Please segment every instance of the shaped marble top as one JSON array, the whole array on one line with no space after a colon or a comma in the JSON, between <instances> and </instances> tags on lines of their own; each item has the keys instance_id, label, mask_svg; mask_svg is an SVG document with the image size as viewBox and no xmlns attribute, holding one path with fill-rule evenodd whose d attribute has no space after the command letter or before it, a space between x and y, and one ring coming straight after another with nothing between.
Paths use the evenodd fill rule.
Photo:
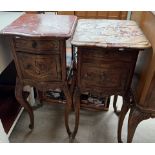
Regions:
<instances>
[{"instance_id":1,"label":"shaped marble top","mask_svg":"<svg viewBox=\"0 0 155 155\"><path fill-rule=\"evenodd\" d=\"M141 49L151 47L151 45L135 21L127 20L118 20L98 19L79 19L78 22L73 38L71 42L73 45L80 46L89 46L108 47L115 47L134 48L139 48Z\"/></svg>"},{"instance_id":2,"label":"shaped marble top","mask_svg":"<svg viewBox=\"0 0 155 155\"><path fill-rule=\"evenodd\" d=\"M11 24L3 29L0 33L2 34L9 35L18 35L22 36L39 37L52 37L50 36L57 37L62 37L69 38L72 34L74 30L77 21L77 17L75 16L60 15L42 14L25 14L21 16Z\"/></svg>"}]
</instances>

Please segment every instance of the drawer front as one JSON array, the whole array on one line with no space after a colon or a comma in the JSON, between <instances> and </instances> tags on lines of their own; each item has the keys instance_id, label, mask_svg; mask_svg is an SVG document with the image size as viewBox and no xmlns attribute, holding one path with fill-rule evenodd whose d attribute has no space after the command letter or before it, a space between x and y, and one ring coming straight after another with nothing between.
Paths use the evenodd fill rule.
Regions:
<instances>
[{"instance_id":1,"label":"drawer front","mask_svg":"<svg viewBox=\"0 0 155 155\"><path fill-rule=\"evenodd\" d=\"M17 50L20 50L29 52L29 50L31 51L46 50L53 50L59 52L59 40L34 40L19 38L15 38L15 46Z\"/></svg>"},{"instance_id":2,"label":"drawer front","mask_svg":"<svg viewBox=\"0 0 155 155\"><path fill-rule=\"evenodd\" d=\"M81 79L80 83L82 88L102 89L103 88L123 90L125 89L125 85L126 85L128 81L128 77L130 72L130 70L127 65L121 63L117 63L117 65L113 64L105 64L101 66L96 66L84 63L83 64L81 70Z\"/></svg>"},{"instance_id":3,"label":"drawer front","mask_svg":"<svg viewBox=\"0 0 155 155\"><path fill-rule=\"evenodd\" d=\"M103 49L105 48L98 49L100 48L96 49L84 48L81 50L82 54L82 58L85 60L90 60L90 62L94 61L95 60L110 61L117 60L117 61L130 62L136 59L137 58L137 54L138 50L134 51L127 49L120 48L116 49Z\"/></svg>"},{"instance_id":4,"label":"drawer front","mask_svg":"<svg viewBox=\"0 0 155 155\"><path fill-rule=\"evenodd\" d=\"M61 72L60 59L59 55L36 55L19 52L17 52L17 56L19 65L21 70L21 73L23 77L23 79L35 80L40 81L60 81L61 79Z\"/></svg>"}]
</instances>

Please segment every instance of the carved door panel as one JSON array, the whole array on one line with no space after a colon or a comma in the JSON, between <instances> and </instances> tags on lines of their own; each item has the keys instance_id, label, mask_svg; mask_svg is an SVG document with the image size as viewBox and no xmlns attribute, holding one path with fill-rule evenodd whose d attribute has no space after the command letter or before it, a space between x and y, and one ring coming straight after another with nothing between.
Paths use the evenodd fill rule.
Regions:
<instances>
[{"instance_id":1,"label":"carved door panel","mask_svg":"<svg viewBox=\"0 0 155 155\"><path fill-rule=\"evenodd\" d=\"M108 89L112 93L117 90L118 92L123 91L124 91L126 84L128 81L128 76L130 72L130 68L129 68L127 63L117 63L117 65L113 64L109 64L111 65L105 63L104 65L100 66L101 65L89 64L83 63L81 67L81 82L80 80L81 87L88 88L92 88L96 90L103 89Z\"/></svg>"},{"instance_id":2,"label":"carved door panel","mask_svg":"<svg viewBox=\"0 0 155 155\"><path fill-rule=\"evenodd\" d=\"M29 79L34 80L34 79L38 81L57 81L61 80L61 74L60 59L59 55L38 55L30 54L19 52L17 52L18 61L21 71L24 80L25 79Z\"/></svg>"},{"instance_id":3,"label":"carved door panel","mask_svg":"<svg viewBox=\"0 0 155 155\"><path fill-rule=\"evenodd\" d=\"M96 48L98 47L92 48L84 47L80 47L79 50L79 58L80 66L78 72L80 72L79 84L80 86L83 90L89 88L91 91L92 89L95 91L100 92L104 90L105 92L105 89L108 94L112 94L115 92L119 92L119 94L125 92L129 85L131 81L130 81L132 74L135 60L136 60L138 52L133 52L127 49L123 51L119 51L119 49L115 49L115 48L111 49L103 48Z\"/></svg>"}]
</instances>

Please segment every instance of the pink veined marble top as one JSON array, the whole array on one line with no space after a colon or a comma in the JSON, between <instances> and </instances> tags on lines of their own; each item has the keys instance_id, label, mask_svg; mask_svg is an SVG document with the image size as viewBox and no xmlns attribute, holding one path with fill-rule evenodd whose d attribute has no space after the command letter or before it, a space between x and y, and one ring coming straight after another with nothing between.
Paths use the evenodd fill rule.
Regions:
<instances>
[{"instance_id":1,"label":"pink veined marble top","mask_svg":"<svg viewBox=\"0 0 155 155\"><path fill-rule=\"evenodd\" d=\"M63 37L68 38L73 34L75 26L77 21L77 17L75 16L63 15L59 15L41 14L25 14L21 16L11 24L3 29L0 33L2 34L9 35L18 35L32 37L52 37L50 36L57 37Z\"/></svg>"},{"instance_id":2,"label":"pink veined marble top","mask_svg":"<svg viewBox=\"0 0 155 155\"><path fill-rule=\"evenodd\" d=\"M71 42L73 45L80 46L89 46L108 47L116 47L135 48L147 48L151 47L151 45L135 21L127 20L117 20L99 19L79 19L78 22L73 38Z\"/></svg>"}]
</instances>

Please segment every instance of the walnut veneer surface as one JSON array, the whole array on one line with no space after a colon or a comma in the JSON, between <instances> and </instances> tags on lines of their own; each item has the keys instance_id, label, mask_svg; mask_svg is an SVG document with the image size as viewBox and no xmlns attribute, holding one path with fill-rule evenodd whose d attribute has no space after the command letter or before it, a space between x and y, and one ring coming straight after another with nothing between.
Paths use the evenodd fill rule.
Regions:
<instances>
[{"instance_id":1,"label":"walnut veneer surface","mask_svg":"<svg viewBox=\"0 0 155 155\"><path fill-rule=\"evenodd\" d=\"M125 11L58 11L58 14L71 15L75 15L79 18L77 19L81 18L80 19L82 18L85 19L89 18L98 19L126 19L127 17L127 13L129 12Z\"/></svg>"},{"instance_id":2,"label":"walnut veneer surface","mask_svg":"<svg viewBox=\"0 0 155 155\"><path fill-rule=\"evenodd\" d=\"M118 129L118 141L121 142L121 133L123 121L126 114L129 108L134 102L134 96L131 88L131 84L136 63L139 52L140 52L151 47L150 43L136 23L137 22L126 20L115 20L93 19L82 19L77 21L78 22L71 44L78 49L73 52L76 53L77 51L77 76L76 89L74 93L74 103L77 107L76 116L77 116L76 123L76 128L74 134L75 136L78 129L79 117L80 98L80 94L84 92L88 92L96 95L97 96L103 96L107 98L112 95L115 95L115 99L120 94L123 98L123 105L121 113L119 120ZM116 112L117 111L115 106L114 108Z\"/></svg>"},{"instance_id":3,"label":"walnut veneer surface","mask_svg":"<svg viewBox=\"0 0 155 155\"><path fill-rule=\"evenodd\" d=\"M149 50L143 51L140 56L136 66L135 74L138 78L137 80L137 84L135 88L135 93L136 99L135 97L136 104L135 104L128 109L128 107L124 106L122 108L122 115L124 110L126 114L129 109L130 109L130 111L128 119L128 129L127 140L128 142L132 142L133 137L137 127L142 121L150 118L154 118L155 116L155 65L155 33L154 29L155 25L155 16L152 12L148 11L144 11L146 12L138 12L140 13L133 12L133 16L132 18L138 22L141 28L146 36L150 42L152 46ZM134 88L134 83L133 86Z\"/></svg>"},{"instance_id":4,"label":"walnut veneer surface","mask_svg":"<svg viewBox=\"0 0 155 155\"><path fill-rule=\"evenodd\" d=\"M41 101L46 98L46 92L50 89L54 90L58 88L63 91L66 99L65 110L65 123L68 134L71 135L71 130L69 129L68 118L69 111L71 107L72 101L68 83L68 78L66 66L66 40L71 37L74 31L76 24L77 20L76 16L55 15L37 14L24 14L11 24L5 28L1 31L1 35L5 35L9 37L12 48L13 57L15 62L17 73L15 94L18 101L27 111L30 117L30 126L31 130L34 126L34 117L32 107L28 103L28 102L24 100L22 91L25 85L29 85L34 87L36 91L37 97Z\"/></svg>"},{"instance_id":5,"label":"walnut veneer surface","mask_svg":"<svg viewBox=\"0 0 155 155\"><path fill-rule=\"evenodd\" d=\"M78 19L74 16L44 15L30 14L25 14L1 31L1 35L5 35L9 36L12 47L13 55L15 61L18 77L17 75L16 88L16 97L19 102L29 113L31 123L29 127L33 128L34 118L32 109L27 102L23 100L22 94L23 86L26 85L30 85L34 87L39 91L43 91L44 92L52 88L52 89L59 88L63 90L67 101L65 113L65 122L67 131L70 137L74 138L77 132L79 121L80 99L80 94L84 92L89 92L98 96L105 97L107 98L112 95L119 95L123 96L123 106L119 120L118 133L118 141L121 142L121 131L124 118L131 105L133 105L134 99L131 89L131 83L139 51L150 48L151 44L146 38L141 30L134 21L122 20L83 19L79 20L72 40L71 42L73 46L78 48L73 48L73 58L74 74L76 77L76 86L73 99L75 107L76 119L75 128L72 134L68 125L68 115L72 100L68 85L66 69L66 39L72 36ZM129 136L128 141L131 143L133 131L129 130ZM137 111L133 109L130 114L138 115ZM130 117L130 124L134 123L134 117ZM147 118L151 115L141 116L139 121L143 118ZM77 65L75 56L77 51ZM155 87L151 87L152 90Z\"/></svg>"}]
</instances>

